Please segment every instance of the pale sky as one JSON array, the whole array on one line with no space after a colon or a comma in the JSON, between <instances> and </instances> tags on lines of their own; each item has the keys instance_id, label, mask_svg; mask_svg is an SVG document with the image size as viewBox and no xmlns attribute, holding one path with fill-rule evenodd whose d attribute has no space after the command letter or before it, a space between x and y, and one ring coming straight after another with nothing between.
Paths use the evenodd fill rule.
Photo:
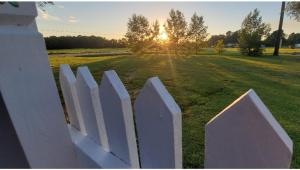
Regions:
<instances>
[{"instance_id":1,"label":"pale sky","mask_svg":"<svg viewBox=\"0 0 300 170\"><path fill-rule=\"evenodd\" d=\"M228 30L235 31L239 29L244 18L253 9L258 8L261 12L264 21L271 24L272 31L276 30L278 26L281 2L55 2L54 6L47 7L47 12L39 11L39 15L37 19L38 29L42 32L44 36L57 35L55 36L68 35L90 35L103 36L107 38L122 38L126 32L128 19L134 13L143 15L148 18L150 22L154 22L156 18L162 26L168 17L168 14L171 9L178 9L183 12L187 21L189 22L191 17L194 12L204 17L205 24L208 26L208 32L210 35L219 34L225 34ZM300 22L294 21L285 15L283 27L285 33L300 32Z\"/></svg>"}]
</instances>

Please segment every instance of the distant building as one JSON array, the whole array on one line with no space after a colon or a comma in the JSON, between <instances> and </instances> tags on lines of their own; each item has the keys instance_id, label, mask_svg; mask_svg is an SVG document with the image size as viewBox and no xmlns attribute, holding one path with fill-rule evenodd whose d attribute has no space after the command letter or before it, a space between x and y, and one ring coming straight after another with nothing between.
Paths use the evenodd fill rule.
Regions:
<instances>
[{"instance_id":1,"label":"distant building","mask_svg":"<svg viewBox=\"0 0 300 170\"><path fill-rule=\"evenodd\" d=\"M230 48L237 47L237 44L233 43L229 43L225 44L225 46L226 48Z\"/></svg>"}]
</instances>

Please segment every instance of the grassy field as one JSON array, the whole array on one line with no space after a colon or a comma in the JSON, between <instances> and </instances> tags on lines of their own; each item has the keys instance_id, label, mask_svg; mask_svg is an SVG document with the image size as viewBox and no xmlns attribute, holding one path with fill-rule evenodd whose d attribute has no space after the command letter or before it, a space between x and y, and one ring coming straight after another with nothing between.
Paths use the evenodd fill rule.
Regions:
<instances>
[{"instance_id":1,"label":"grassy field","mask_svg":"<svg viewBox=\"0 0 300 170\"><path fill-rule=\"evenodd\" d=\"M102 75L103 71L113 69L117 72L134 100L136 96L148 78L155 76L159 77L180 106L183 113L183 157L184 168L203 168L204 154L204 127L207 122L238 97L251 88L255 90L269 108L273 114L287 132L294 142L294 152L292 166L294 168L300 168L300 56L290 54L300 50L283 49L282 62L278 57L274 57L267 55L260 57L252 57L240 56L236 49L228 49L222 56L217 56L213 50L204 50L200 55L178 56L168 54L154 55L149 54L140 56L130 55L91 57L50 57L50 61L57 81L59 64L65 63L69 63L75 71L77 66L85 65L88 66L98 83ZM267 48L266 53L271 54L272 50Z\"/></svg>"},{"instance_id":2,"label":"grassy field","mask_svg":"<svg viewBox=\"0 0 300 170\"><path fill-rule=\"evenodd\" d=\"M130 51L126 48L106 48L94 49L90 49L86 48L88 49L69 49L53 50L48 50L48 54L52 55L59 54L74 54L91 53L103 53L116 52L114 53L119 52L117 53L122 52L128 52Z\"/></svg>"}]
</instances>

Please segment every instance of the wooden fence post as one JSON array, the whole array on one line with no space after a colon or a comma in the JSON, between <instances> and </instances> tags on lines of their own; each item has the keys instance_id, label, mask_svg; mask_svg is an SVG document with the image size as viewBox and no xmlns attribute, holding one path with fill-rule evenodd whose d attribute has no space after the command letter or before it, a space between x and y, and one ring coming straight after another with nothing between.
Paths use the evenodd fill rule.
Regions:
<instances>
[{"instance_id":1,"label":"wooden fence post","mask_svg":"<svg viewBox=\"0 0 300 170\"><path fill-rule=\"evenodd\" d=\"M181 110L172 97L158 78L154 77L149 79L146 83L138 96L134 106L135 110L135 116L136 120L140 154L141 168L166 168L170 169L175 168L182 168L182 143L181 138L182 134L181 121Z\"/></svg>"},{"instance_id":2,"label":"wooden fence post","mask_svg":"<svg viewBox=\"0 0 300 170\"><path fill-rule=\"evenodd\" d=\"M36 29L35 22L35 18L37 14L35 3L31 2L18 2L18 7L13 6L7 2L0 6L0 77L0 90L5 104L27 159L31 168L74 168L78 167L73 145L65 122L64 115L55 83L52 71L50 67L43 37Z\"/></svg>"},{"instance_id":3,"label":"wooden fence post","mask_svg":"<svg viewBox=\"0 0 300 170\"><path fill-rule=\"evenodd\" d=\"M139 164L135 133L133 117L132 109L131 104L130 97L128 93L115 71L105 71L103 76L101 82L99 89L100 95L104 116L108 137L111 152L126 163L133 168L139 168Z\"/></svg>"},{"instance_id":4,"label":"wooden fence post","mask_svg":"<svg viewBox=\"0 0 300 170\"><path fill-rule=\"evenodd\" d=\"M209 122L207 124L205 128L205 168L227 168L231 169L240 168L238 169L247 168L261 168L259 169L268 168L272 169L277 168L289 168L291 162L293 150L293 143L287 134L253 90L250 90L243 95L226 108Z\"/></svg>"},{"instance_id":5,"label":"wooden fence post","mask_svg":"<svg viewBox=\"0 0 300 170\"><path fill-rule=\"evenodd\" d=\"M87 136L93 140L98 144L102 146L105 151L109 151L109 146L107 136L104 119L103 117L103 113L100 101L99 94L98 86L92 75L87 67L79 67L77 70L77 75L76 86L78 94L81 111L83 115L83 117L87 131Z\"/></svg>"},{"instance_id":6,"label":"wooden fence post","mask_svg":"<svg viewBox=\"0 0 300 170\"><path fill-rule=\"evenodd\" d=\"M60 84L64 99L66 108L68 114L69 120L71 125L82 132L84 134L86 134L86 129L83 120L80 106L76 87L76 79L69 65L63 63L60 67L60 72L59 76Z\"/></svg>"}]
</instances>

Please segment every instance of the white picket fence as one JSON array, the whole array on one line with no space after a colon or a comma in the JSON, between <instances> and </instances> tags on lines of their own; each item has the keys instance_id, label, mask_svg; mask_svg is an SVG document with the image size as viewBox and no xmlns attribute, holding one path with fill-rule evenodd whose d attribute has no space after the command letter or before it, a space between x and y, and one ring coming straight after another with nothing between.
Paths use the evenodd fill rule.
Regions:
<instances>
[{"instance_id":1,"label":"white picket fence","mask_svg":"<svg viewBox=\"0 0 300 170\"><path fill-rule=\"evenodd\" d=\"M42 35L38 32L35 22L37 14L35 5L31 2L20 2L18 8L6 3L0 7L0 112L6 118L0 120L0 125L5 126L0 129L0 136L8 136L0 139L0 168L6 167L57 168L182 168L182 136L181 113L180 109L157 76L148 79L138 96L132 108L130 96L115 71L105 71L99 86L87 67L79 67L75 77L69 65L61 65L59 79L70 124L66 123L63 110L48 58ZM289 168L292 159L293 149L293 143L287 134L253 90L249 90L205 125L205 168Z\"/></svg>"},{"instance_id":2,"label":"white picket fence","mask_svg":"<svg viewBox=\"0 0 300 170\"><path fill-rule=\"evenodd\" d=\"M130 96L114 70L104 72L99 88L92 75L87 67L79 67L77 70L77 76L75 77L69 65L61 65L60 70L60 82L70 122L69 128L72 140L76 147L76 151L80 158L82 167L97 168L137 168L141 167L146 168L181 168L182 164L181 141L181 113L180 109L161 82L157 77L150 78L146 83L137 98L134 105L136 129L138 135L136 135ZM136 136L138 136L139 147L137 147ZM141 165L139 166L139 154Z\"/></svg>"}]
</instances>

